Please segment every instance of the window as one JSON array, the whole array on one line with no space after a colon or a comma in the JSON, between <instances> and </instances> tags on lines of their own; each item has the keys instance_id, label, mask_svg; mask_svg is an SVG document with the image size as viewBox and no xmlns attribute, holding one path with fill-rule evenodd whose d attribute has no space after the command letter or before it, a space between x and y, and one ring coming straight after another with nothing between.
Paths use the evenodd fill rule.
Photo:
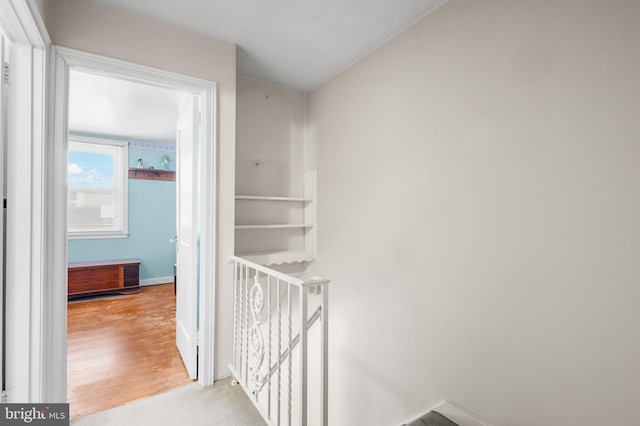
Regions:
<instances>
[{"instance_id":1,"label":"window","mask_svg":"<svg viewBox=\"0 0 640 426\"><path fill-rule=\"evenodd\" d=\"M68 205L67 209L68 237L72 239L87 238L124 238L128 236L127 215L127 142L85 137L70 136L68 150Z\"/></svg>"}]
</instances>

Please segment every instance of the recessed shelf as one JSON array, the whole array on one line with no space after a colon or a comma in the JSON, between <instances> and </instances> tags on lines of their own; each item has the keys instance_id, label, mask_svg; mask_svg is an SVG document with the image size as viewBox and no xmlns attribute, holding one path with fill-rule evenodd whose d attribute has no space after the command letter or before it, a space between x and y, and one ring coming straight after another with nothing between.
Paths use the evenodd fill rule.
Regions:
<instances>
[{"instance_id":1,"label":"recessed shelf","mask_svg":"<svg viewBox=\"0 0 640 426\"><path fill-rule=\"evenodd\" d=\"M265 225L236 225L234 229L274 229L295 228L310 228L314 225L308 224L269 224Z\"/></svg>"},{"instance_id":2,"label":"recessed shelf","mask_svg":"<svg viewBox=\"0 0 640 426\"><path fill-rule=\"evenodd\" d=\"M274 201L297 202L305 202L312 201L304 198L294 197L268 196L263 196L241 195L236 195L235 198L237 200L243 200L266 201Z\"/></svg>"},{"instance_id":3,"label":"recessed shelf","mask_svg":"<svg viewBox=\"0 0 640 426\"><path fill-rule=\"evenodd\" d=\"M310 262L315 258L313 250L302 250L292 250L282 251L266 252L250 253L238 254L238 256L246 259L252 262L263 265L279 264L303 262Z\"/></svg>"},{"instance_id":4,"label":"recessed shelf","mask_svg":"<svg viewBox=\"0 0 640 426\"><path fill-rule=\"evenodd\" d=\"M248 195L235 195L235 201L244 200L249 202L237 204L238 213L235 220L242 223L235 226L235 230L248 230L239 232L236 236L236 255L258 264L264 265L307 262L313 261L315 257L315 235L316 205L315 201L316 183L316 171L306 171L304 179L304 197ZM291 232L276 232L279 230L296 229L295 235ZM300 239L304 239L304 248L290 249L294 247L300 247ZM251 230L276 230L265 232L251 232ZM273 251L262 251L271 247ZM271 222L270 224L255 224L260 223ZM293 203L290 207L287 203ZM287 223L289 220L295 223Z\"/></svg>"}]
</instances>

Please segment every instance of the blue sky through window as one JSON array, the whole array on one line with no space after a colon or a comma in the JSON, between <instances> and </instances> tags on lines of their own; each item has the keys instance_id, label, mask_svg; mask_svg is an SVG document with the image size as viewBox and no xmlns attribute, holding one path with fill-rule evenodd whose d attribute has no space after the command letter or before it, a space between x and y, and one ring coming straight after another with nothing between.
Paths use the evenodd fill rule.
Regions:
<instances>
[{"instance_id":1,"label":"blue sky through window","mask_svg":"<svg viewBox=\"0 0 640 426\"><path fill-rule=\"evenodd\" d=\"M79 151L69 151L68 156L68 185L75 187L113 188L114 184L114 155Z\"/></svg>"}]
</instances>

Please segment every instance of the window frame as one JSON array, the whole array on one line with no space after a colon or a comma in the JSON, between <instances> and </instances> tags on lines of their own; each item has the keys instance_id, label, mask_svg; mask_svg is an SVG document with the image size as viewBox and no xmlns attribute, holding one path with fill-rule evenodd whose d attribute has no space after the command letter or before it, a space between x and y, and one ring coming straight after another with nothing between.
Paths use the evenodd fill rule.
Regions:
<instances>
[{"instance_id":1,"label":"window frame","mask_svg":"<svg viewBox=\"0 0 640 426\"><path fill-rule=\"evenodd\" d=\"M110 154L113 153L100 149L106 146L118 148L115 152L114 168L113 173L115 190L121 194L120 201L116 209L120 214L121 219L118 224L117 228L106 230L98 230L74 231L67 229L67 237L69 240L88 239L105 239L128 238L129 234L128 229L128 142L120 140L74 135L68 135L68 150L67 154L72 151L72 144L77 143L91 145L93 149L87 149L86 152L90 152ZM67 173L67 204L70 187Z\"/></svg>"}]
</instances>

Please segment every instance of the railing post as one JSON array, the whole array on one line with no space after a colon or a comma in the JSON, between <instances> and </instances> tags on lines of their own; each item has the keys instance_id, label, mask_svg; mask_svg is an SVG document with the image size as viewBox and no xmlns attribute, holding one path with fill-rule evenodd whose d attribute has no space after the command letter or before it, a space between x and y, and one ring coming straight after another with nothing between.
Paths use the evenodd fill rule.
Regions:
<instances>
[{"instance_id":1,"label":"railing post","mask_svg":"<svg viewBox=\"0 0 640 426\"><path fill-rule=\"evenodd\" d=\"M234 304L234 313L233 344L233 364L235 369L237 367L238 351L238 331L238 293L239 277L238 270L239 264L235 261L233 261L234 273L234 286L233 290ZM234 381L238 380L234 377Z\"/></svg>"},{"instance_id":2,"label":"railing post","mask_svg":"<svg viewBox=\"0 0 640 426\"><path fill-rule=\"evenodd\" d=\"M321 376L322 384L321 407L321 426L328 426L328 286L326 284L321 287L322 300L321 315Z\"/></svg>"},{"instance_id":3,"label":"railing post","mask_svg":"<svg viewBox=\"0 0 640 426\"><path fill-rule=\"evenodd\" d=\"M305 426L307 425L307 408L308 404L307 391L308 384L307 371L307 357L308 341L307 337L308 295L308 289L305 285L299 287L300 318L300 341L299 339L300 350L300 425Z\"/></svg>"},{"instance_id":4,"label":"railing post","mask_svg":"<svg viewBox=\"0 0 640 426\"><path fill-rule=\"evenodd\" d=\"M292 325L292 302L291 291L292 285L291 283L287 283L288 294L287 299L287 343L289 354L287 358L288 394L288 411L287 424L290 426L292 425L292 378L292 356L291 354L293 350Z\"/></svg>"},{"instance_id":5,"label":"railing post","mask_svg":"<svg viewBox=\"0 0 640 426\"><path fill-rule=\"evenodd\" d=\"M267 372L268 376L267 391L267 418L270 419L271 417L271 402L272 392L270 372L271 367L272 351L272 311L271 300L272 296L271 291L271 276L267 274L267 310L268 332L268 340L267 363Z\"/></svg>"},{"instance_id":6,"label":"railing post","mask_svg":"<svg viewBox=\"0 0 640 426\"><path fill-rule=\"evenodd\" d=\"M280 279L277 279L277 314L278 318L277 333L277 351L279 357L282 349L282 323L281 290ZM279 426L281 423L281 410L282 388L282 372L281 365L282 363L278 362L277 377L277 425Z\"/></svg>"}]
</instances>

